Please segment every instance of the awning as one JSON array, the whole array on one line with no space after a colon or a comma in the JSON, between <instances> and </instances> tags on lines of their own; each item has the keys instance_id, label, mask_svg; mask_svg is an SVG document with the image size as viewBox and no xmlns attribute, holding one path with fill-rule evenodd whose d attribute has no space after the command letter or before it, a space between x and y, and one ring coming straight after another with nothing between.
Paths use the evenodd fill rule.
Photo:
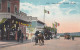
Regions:
<instances>
[{"instance_id":1,"label":"awning","mask_svg":"<svg viewBox=\"0 0 80 50\"><path fill-rule=\"evenodd\" d=\"M40 24L45 24L45 23L39 20L36 22L42 23Z\"/></svg>"},{"instance_id":2,"label":"awning","mask_svg":"<svg viewBox=\"0 0 80 50\"><path fill-rule=\"evenodd\" d=\"M3 18L0 22L0 24L4 23L7 19L8 18Z\"/></svg>"}]
</instances>

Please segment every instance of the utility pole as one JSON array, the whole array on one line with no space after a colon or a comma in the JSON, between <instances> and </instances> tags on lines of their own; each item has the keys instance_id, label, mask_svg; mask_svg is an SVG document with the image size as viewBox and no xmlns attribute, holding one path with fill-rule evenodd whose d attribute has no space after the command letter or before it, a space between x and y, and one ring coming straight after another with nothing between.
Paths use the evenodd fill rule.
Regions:
<instances>
[{"instance_id":1,"label":"utility pole","mask_svg":"<svg viewBox=\"0 0 80 50\"><path fill-rule=\"evenodd\" d=\"M43 19L45 24L45 5L44 7L44 18Z\"/></svg>"}]
</instances>

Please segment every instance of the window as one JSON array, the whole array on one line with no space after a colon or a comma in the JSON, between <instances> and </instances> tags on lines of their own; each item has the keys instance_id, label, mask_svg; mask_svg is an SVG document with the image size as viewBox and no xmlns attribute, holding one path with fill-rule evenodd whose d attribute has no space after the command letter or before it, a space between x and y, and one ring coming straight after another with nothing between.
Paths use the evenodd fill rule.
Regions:
<instances>
[{"instance_id":1,"label":"window","mask_svg":"<svg viewBox=\"0 0 80 50\"><path fill-rule=\"evenodd\" d=\"M8 12L10 12L10 1L8 1Z\"/></svg>"},{"instance_id":2,"label":"window","mask_svg":"<svg viewBox=\"0 0 80 50\"><path fill-rule=\"evenodd\" d=\"M2 0L0 0L0 10L2 6Z\"/></svg>"},{"instance_id":3,"label":"window","mask_svg":"<svg viewBox=\"0 0 80 50\"><path fill-rule=\"evenodd\" d=\"M15 4L14 9L15 13L17 13L17 6Z\"/></svg>"}]
</instances>

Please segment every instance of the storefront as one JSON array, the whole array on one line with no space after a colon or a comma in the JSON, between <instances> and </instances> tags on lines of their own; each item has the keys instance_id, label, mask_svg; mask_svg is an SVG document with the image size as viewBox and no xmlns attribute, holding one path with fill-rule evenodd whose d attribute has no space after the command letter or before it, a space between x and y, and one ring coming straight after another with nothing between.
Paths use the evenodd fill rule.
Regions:
<instances>
[{"instance_id":1,"label":"storefront","mask_svg":"<svg viewBox=\"0 0 80 50\"><path fill-rule=\"evenodd\" d=\"M3 21L0 25L1 28L0 29L1 30L0 35L0 39L3 40L17 40L17 33L19 28L21 28L21 30L24 35L24 39L26 39L26 26L28 26L30 22L24 21L20 19L15 18L17 17L11 16L11 18L5 18L3 19L4 23ZM4 20L4 19L5 19L6 20Z\"/></svg>"}]
</instances>

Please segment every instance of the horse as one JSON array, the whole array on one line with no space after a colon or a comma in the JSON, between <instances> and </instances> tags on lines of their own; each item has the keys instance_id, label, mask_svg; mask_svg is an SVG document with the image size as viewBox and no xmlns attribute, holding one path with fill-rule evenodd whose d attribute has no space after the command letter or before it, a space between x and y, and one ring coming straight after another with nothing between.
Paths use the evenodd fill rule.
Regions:
<instances>
[{"instance_id":1,"label":"horse","mask_svg":"<svg viewBox=\"0 0 80 50\"><path fill-rule=\"evenodd\" d=\"M39 33L38 35L39 45L44 45L44 37L42 33Z\"/></svg>"}]
</instances>

